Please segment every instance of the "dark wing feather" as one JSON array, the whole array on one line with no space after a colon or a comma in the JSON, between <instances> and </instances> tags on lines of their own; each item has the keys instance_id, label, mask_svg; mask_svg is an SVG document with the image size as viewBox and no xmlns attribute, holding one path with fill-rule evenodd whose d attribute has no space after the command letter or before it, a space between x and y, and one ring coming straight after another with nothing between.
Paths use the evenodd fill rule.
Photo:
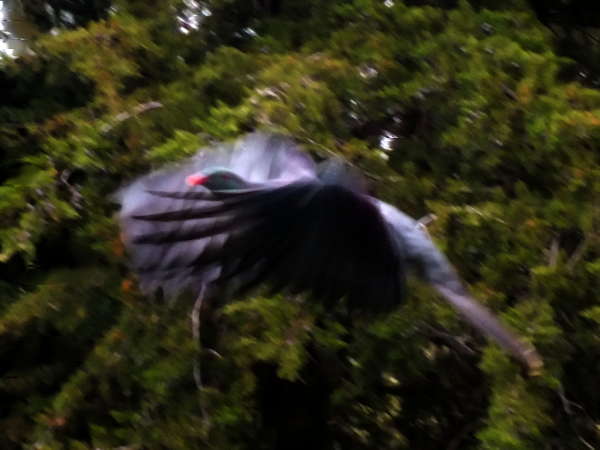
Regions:
<instances>
[{"instance_id":1,"label":"dark wing feather","mask_svg":"<svg viewBox=\"0 0 600 450\"><path fill-rule=\"evenodd\" d=\"M331 303L345 296L350 307L372 310L381 310L395 306L402 297L404 287L402 246L393 237L376 207L368 198L342 187L313 180L275 188L267 188L258 196L244 198L221 204L219 209L209 206L196 208L194 216L183 210L180 216L174 210L167 216L155 215L137 217L143 221L163 221L165 217L178 225L170 232L148 233L135 238L137 243L160 247L186 240L195 235L210 236L210 228L202 225L187 225L188 219L204 218L212 211L218 211L211 222L215 227L214 234L228 233L221 247L215 246L199 255L193 262L195 269L203 274L205 265L218 260L221 269L215 284L226 290L242 291L267 281L275 291L309 292L312 297ZM142 275L151 278L160 277L160 272L150 271ZM177 222L181 217L183 224Z\"/></svg>"},{"instance_id":2,"label":"dark wing feather","mask_svg":"<svg viewBox=\"0 0 600 450\"><path fill-rule=\"evenodd\" d=\"M143 177L122 189L115 196L116 201L121 204L120 220L123 240L129 253L133 269L140 274L142 292L150 293L160 286L166 295L173 295L183 289L196 288L217 278L222 270L219 260L224 242L234 239L232 229L236 224L224 213L236 203L253 199L258 203L265 186L281 186L300 179L314 178L316 169L313 160L300 150L294 142L286 137L263 133L253 133L231 144L222 144L201 150L195 157L182 163ZM213 167L221 167L231 170L252 184L247 189L235 191L210 191L199 187L189 188L184 182L188 175ZM144 243L142 236L153 236L156 244ZM235 213L242 217L246 212L238 209ZM199 213L201 208L206 208L205 212ZM245 219L244 224L248 223L250 219Z\"/></svg>"}]
</instances>

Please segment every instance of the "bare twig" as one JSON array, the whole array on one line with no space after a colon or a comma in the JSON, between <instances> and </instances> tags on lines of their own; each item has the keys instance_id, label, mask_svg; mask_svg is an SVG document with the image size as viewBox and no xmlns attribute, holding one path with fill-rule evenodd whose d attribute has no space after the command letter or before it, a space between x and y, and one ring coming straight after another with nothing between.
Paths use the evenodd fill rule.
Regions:
<instances>
[{"instance_id":1,"label":"bare twig","mask_svg":"<svg viewBox=\"0 0 600 450\"><path fill-rule=\"evenodd\" d=\"M218 359L223 359L223 356L218 352L214 349L208 348L205 350L211 355L217 358Z\"/></svg>"},{"instance_id":2,"label":"bare twig","mask_svg":"<svg viewBox=\"0 0 600 450\"><path fill-rule=\"evenodd\" d=\"M581 405L567 398L564 389L562 385L558 388L557 392L563 406L563 409L567 415L573 415L573 411L572 406L582 411L585 411L585 408Z\"/></svg>"},{"instance_id":3,"label":"bare twig","mask_svg":"<svg viewBox=\"0 0 600 450\"><path fill-rule=\"evenodd\" d=\"M427 325L427 329L432 337L438 338L442 341L449 347L458 353L467 354L472 355L476 353L473 349L463 342L460 338L449 333L435 328Z\"/></svg>"},{"instance_id":4,"label":"bare twig","mask_svg":"<svg viewBox=\"0 0 600 450\"><path fill-rule=\"evenodd\" d=\"M143 103L136 106L130 112L128 111L122 112L118 114L111 119L111 123L106 124L100 129L103 134L110 132L116 126L132 117L142 114L148 111L163 107L162 103L155 101L148 101L150 102Z\"/></svg>"},{"instance_id":5,"label":"bare twig","mask_svg":"<svg viewBox=\"0 0 600 450\"><path fill-rule=\"evenodd\" d=\"M427 236L430 237L427 226L437 219L436 215L432 213L431 213L424 216L417 220L416 224L416 228L424 232Z\"/></svg>"},{"instance_id":6,"label":"bare twig","mask_svg":"<svg viewBox=\"0 0 600 450\"><path fill-rule=\"evenodd\" d=\"M571 403L566 397L564 391L564 389L561 385L558 390L558 394L563 406L563 409L567 415L572 416L573 412L571 408Z\"/></svg>"},{"instance_id":7,"label":"bare twig","mask_svg":"<svg viewBox=\"0 0 600 450\"><path fill-rule=\"evenodd\" d=\"M70 203L77 209L81 209L81 202L83 198L81 194L77 188L71 184L70 185L69 179L72 173L69 169L65 169L61 172L59 180L62 184L68 189L71 195Z\"/></svg>"},{"instance_id":8,"label":"bare twig","mask_svg":"<svg viewBox=\"0 0 600 450\"><path fill-rule=\"evenodd\" d=\"M505 225L507 224L507 222L492 214L485 212L484 212L477 208L471 205L467 205L465 208L466 210L479 216L485 219L491 219L496 221Z\"/></svg>"},{"instance_id":9,"label":"bare twig","mask_svg":"<svg viewBox=\"0 0 600 450\"><path fill-rule=\"evenodd\" d=\"M590 243L591 238L589 233L585 233L582 240L574 251L566 264L566 268L568 272L572 272L574 268L584 255Z\"/></svg>"},{"instance_id":10,"label":"bare twig","mask_svg":"<svg viewBox=\"0 0 600 450\"><path fill-rule=\"evenodd\" d=\"M430 213L420 218L417 222L417 226L423 227L425 228L431 223L437 219L437 218L436 214Z\"/></svg>"},{"instance_id":11,"label":"bare twig","mask_svg":"<svg viewBox=\"0 0 600 450\"><path fill-rule=\"evenodd\" d=\"M200 354L201 346L200 336L201 318L201 313L204 300L205 287L203 284L199 292L193 307L191 315L192 333L193 338L198 347L198 352L193 365L193 375L196 386L199 392L202 392L203 388L201 369L201 352ZM208 415L201 398L200 406L201 412L205 423L208 423Z\"/></svg>"},{"instance_id":12,"label":"bare twig","mask_svg":"<svg viewBox=\"0 0 600 450\"><path fill-rule=\"evenodd\" d=\"M600 43L600 38L593 35L593 33L585 29L582 29L581 31L583 35L594 43L596 44Z\"/></svg>"},{"instance_id":13,"label":"bare twig","mask_svg":"<svg viewBox=\"0 0 600 450\"><path fill-rule=\"evenodd\" d=\"M598 449L589 443L584 439L580 436L578 436L578 439L589 449L593 450L597 450Z\"/></svg>"},{"instance_id":14,"label":"bare twig","mask_svg":"<svg viewBox=\"0 0 600 450\"><path fill-rule=\"evenodd\" d=\"M560 250L559 243L557 238L553 238L550 248L548 252L548 265L551 267L555 267L558 261L559 251Z\"/></svg>"},{"instance_id":15,"label":"bare twig","mask_svg":"<svg viewBox=\"0 0 600 450\"><path fill-rule=\"evenodd\" d=\"M504 83L502 86L503 93L509 98L514 101L518 100L518 97L514 90L513 90L506 85Z\"/></svg>"},{"instance_id":16,"label":"bare twig","mask_svg":"<svg viewBox=\"0 0 600 450\"><path fill-rule=\"evenodd\" d=\"M203 304L205 287L202 286L194 304L191 315L192 330L192 334L195 344L196 342L200 351L201 345L200 338L201 316L201 312ZM201 390L203 387L201 376L200 362L198 357L194 365L194 379L198 390Z\"/></svg>"}]
</instances>

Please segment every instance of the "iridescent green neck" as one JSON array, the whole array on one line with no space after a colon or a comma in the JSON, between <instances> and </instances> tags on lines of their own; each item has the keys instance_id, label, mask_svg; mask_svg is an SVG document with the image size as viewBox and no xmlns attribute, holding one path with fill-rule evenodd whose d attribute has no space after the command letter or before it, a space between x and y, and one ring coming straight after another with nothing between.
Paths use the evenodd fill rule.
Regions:
<instances>
[{"instance_id":1,"label":"iridescent green neck","mask_svg":"<svg viewBox=\"0 0 600 450\"><path fill-rule=\"evenodd\" d=\"M207 175L207 180L203 185L209 189L214 190L237 190L246 188L248 184L244 179L229 170L222 168L213 168Z\"/></svg>"}]
</instances>

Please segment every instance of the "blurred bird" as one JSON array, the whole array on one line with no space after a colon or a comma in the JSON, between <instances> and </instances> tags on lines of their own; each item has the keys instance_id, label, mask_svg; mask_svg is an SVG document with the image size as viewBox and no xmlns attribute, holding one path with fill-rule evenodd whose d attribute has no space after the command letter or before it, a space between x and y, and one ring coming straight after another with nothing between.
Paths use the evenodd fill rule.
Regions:
<instances>
[{"instance_id":1,"label":"blurred bird","mask_svg":"<svg viewBox=\"0 0 600 450\"><path fill-rule=\"evenodd\" d=\"M318 165L290 139L282 136L258 132L246 136L232 144L223 144L203 150L194 158L180 165L142 177L117 193L121 205L120 220L124 240L143 292L150 293L160 289L168 296L187 290L208 295L239 294L262 283L268 283L274 292L307 293L310 298L329 304L344 299L350 308L371 312L386 311L399 304L405 293L405 276L409 268L414 268L473 326L493 339L523 364L531 374L537 374L544 363L532 346L520 340L503 326L491 313L468 294L456 272L417 222L390 205L368 195L362 177L341 160L332 159Z\"/></svg>"}]
</instances>

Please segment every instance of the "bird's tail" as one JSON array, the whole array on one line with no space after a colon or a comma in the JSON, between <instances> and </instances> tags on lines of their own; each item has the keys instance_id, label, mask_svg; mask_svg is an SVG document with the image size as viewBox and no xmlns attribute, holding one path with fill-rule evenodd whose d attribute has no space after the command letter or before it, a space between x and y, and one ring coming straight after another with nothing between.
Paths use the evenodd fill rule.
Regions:
<instances>
[{"instance_id":1,"label":"bird's tail","mask_svg":"<svg viewBox=\"0 0 600 450\"><path fill-rule=\"evenodd\" d=\"M526 366L529 375L534 376L539 375L543 367L543 363L542 359L533 346L522 341L500 323L492 314L489 310L477 302L465 292L459 293L445 286L438 284L434 284L434 286L454 308L462 314L468 322L480 331L493 339L501 346L513 355Z\"/></svg>"}]
</instances>

